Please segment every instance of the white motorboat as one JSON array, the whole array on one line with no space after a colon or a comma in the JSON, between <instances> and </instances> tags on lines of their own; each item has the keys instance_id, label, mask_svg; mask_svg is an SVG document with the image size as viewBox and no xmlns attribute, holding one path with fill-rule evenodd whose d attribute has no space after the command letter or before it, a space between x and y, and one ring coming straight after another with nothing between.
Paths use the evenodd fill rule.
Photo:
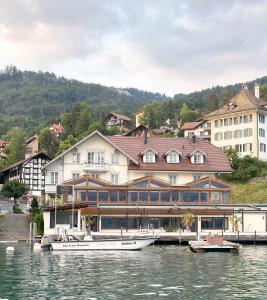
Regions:
<instances>
[{"instance_id":1,"label":"white motorboat","mask_svg":"<svg viewBox=\"0 0 267 300\"><path fill-rule=\"evenodd\" d=\"M79 240L74 237L67 234L66 230L62 229L61 232L61 241L51 241L51 250L57 251L68 250L141 250L154 242L159 237L152 235L154 236L142 235L138 236L126 237L121 236L121 238L115 239L98 239L94 240L91 234L86 235L83 240Z\"/></svg>"},{"instance_id":2,"label":"white motorboat","mask_svg":"<svg viewBox=\"0 0 267 300\"><path fill-rule=\"evenodd\" d=\"M154 242L159 237L141 237L143 236L130 238L112 239L107 239L93 240L92 236L85 236L84 240L80 241L72 240L61 241L57 241L51 242L51 246L53 251L77 250L131 250L140 250L146 247Z\"/></svg>"}]
</instances>

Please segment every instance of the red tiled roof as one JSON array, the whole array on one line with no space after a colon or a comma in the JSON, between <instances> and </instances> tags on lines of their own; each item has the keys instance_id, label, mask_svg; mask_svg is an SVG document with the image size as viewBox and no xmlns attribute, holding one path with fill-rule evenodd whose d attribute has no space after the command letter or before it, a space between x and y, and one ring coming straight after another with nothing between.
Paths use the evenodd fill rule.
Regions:
<instances>
[{"instance_id":1,"label":"red tiled roof","mask_svg":"<svg viewBox=\"0 0 267 300\"><path fill-rule=\"evenodd\" d=\"M60 134L64 132L64 127L59 123L60 124L56 124L54 123L51 127L52 130L55 130L53 131Z\"/></svg>"},{"instance_id":2,"label":"red tiled roof","mask_svg":"<svg viewBox=\"0 0 267 300\"><path fill-rule=\"evenodd\" d=\"M196 172L200 171L213 172L228 172L232 171L226 154L220 149L201 139L197 139L197 142L193 144L191 138L175 138L153 137L148 137L147 144L144 144L144 140L142 137L128 136L105 136L109 141L113 143L135 160L139 162L139 166L131 162L128 169L135 170L143 170L174 171L191 171ZM192 164L190 159L186 156L198 148L208 154L203 164ZM158 156L156 156L156 163L143 163L143 159L139 154L149 147L158 152ZM164 154L173 148L176 149L182 153L179 164L175 164L167 163L166 158Z\"/></svg>"},{"instance_id":3,"label":"red tiled roof","mask_svg":"<svg viewBox=\"0 0 267 300\"><path fill-rule=\"evenodd\" d=\"M192 130L194 129L203 123L205 121L202 121L198 122L190 122L184 123L182 127L180 128L183 130Z\"/></svg>"}]
</instances>

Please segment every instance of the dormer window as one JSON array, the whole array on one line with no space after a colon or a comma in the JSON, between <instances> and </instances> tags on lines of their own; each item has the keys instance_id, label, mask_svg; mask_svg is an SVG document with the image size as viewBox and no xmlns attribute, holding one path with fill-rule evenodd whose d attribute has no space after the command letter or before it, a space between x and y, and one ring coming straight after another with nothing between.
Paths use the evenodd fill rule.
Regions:
<instances>
[{"instance_id":1,"label":"dormer window","mask_svg":"<svg viewBox=\"0 0 267 300\"><path fill-rule=\"evenodd\" d=\"M195 153L193 156L193 163L196 164L202 164L203 162L203 155L200 153Z\"/></svg>"},{"instance_id":2,"label":"dormer window","mask_svg":"<svg viewBox=\"0 0 267 300\"><path fill-rule=\"evenodd\" d=\"M143 162L146 163L155 163L156 158L155 158L158 154L155 150L151 148L148 148L141 153L142 157L143 155Z\"/></svg>"},{"instance_id":3,"label":"dormer window","mask_svg":"<svg viewBox=\"0 0 267 300\"><path fill-rule=\"evenodd\" d=\"M166 153L165 154L167 162L168 163L179 163L180 155L182 155L182 153L175 149L171 149Z\"/></svg>"},{"instance_id":4,"label":"dormer window","mask_svg":"<svg viewBox=\"0 0 267 300\"><path fill-rule=\"evenodd\" d=\"M192 165L193 164L203 164L204 162L204 158L208 156L207 155L204 151L199 148L196 149L192 152L189 154L188 153L188 157L190 157Z\"/></svg>"},{"instance_id":5,"label":"dormer window","mask_svg":"<svg viewBox=\"0 0 267 300\"><path fill-rule=\"evenodd\" d=\"M147 151L144 155L143 157L143 161L146 163L155 163L155 153L151 151Z\"/></svg>"}]
</instances>

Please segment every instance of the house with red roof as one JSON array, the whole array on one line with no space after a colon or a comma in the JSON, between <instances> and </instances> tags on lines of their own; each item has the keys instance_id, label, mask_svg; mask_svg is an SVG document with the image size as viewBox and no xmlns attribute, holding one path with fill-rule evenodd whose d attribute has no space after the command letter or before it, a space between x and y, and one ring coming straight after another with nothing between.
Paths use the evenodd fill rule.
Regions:
<instances>
[{"instance_id":1,"label":"house with red roof","mask_svg":"<svg viewBox=\"0 0 267 300\"><path fill-rule=\"evenodd\" d=\"M54 123L50 128L51 131L57 136L58 136L64 133L64 128L60 122L58 124Z\"/></svg>"},{"instance_id":2,"label":"house with red roof","mask_svg":"<svg viewBox=\"0 0 267 300\"><path fill-rule=\"evenodd\" d=\"M216 205L231 204L231 187L225 182L215 177L217 173L231 172L231 168L227 157L223 151L202 139L190 138L172 138L140 136L104 136L100 132L95 131L52 160L42 168L45 175L46 208L44 214L46 234L53 232L58 224L67 224L81 232L84 227L84 217L90 215L94 220L94 230L115 229L120 229L121 226L136 229L148 222L156 228L160 228L177 221L188 209L196 215L215 218L213 224L217 229L227 225L226 215L232 214L232 210L215 210ZM57 203L57 217L53 216L55 203ZM69 223L71 211L73 213L72 224ZM145 220L140 216L144 214L146 216Z\"/></svg>"},{"instance_id":3,"label":"house with red roof","mask_svg":"<svg viewBox=\"0 0 267 300\"><path fill-rule=\"evenodd\" d=\"M209 142L210 142L211 136L211 129L210 122L209 122L206 120L199 120L201 121L194 122L190 122L184 123L182 127L181 128L184 132L184 137L190 137L190 138L195 135L197 138L201 138Z\"/></svg>"}]
</instances>

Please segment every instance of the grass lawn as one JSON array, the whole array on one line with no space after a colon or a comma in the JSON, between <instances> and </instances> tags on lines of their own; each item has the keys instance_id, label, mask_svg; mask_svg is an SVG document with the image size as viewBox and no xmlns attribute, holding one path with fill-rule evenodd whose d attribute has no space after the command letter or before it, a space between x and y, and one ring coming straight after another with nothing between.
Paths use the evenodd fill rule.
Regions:
<instances>
[{"instance_id":1,"label":"grass lawn","mask_svg":"<svg viewBox=\"0 0 267 300\"><path fill-rule=\"evenodd\" d=\"M239 184L233 184L233 203L236 204L248 204L255 203L253 204L267 203L267 182L251 182L253 183Z\"/></svg>"}]
</instances>

